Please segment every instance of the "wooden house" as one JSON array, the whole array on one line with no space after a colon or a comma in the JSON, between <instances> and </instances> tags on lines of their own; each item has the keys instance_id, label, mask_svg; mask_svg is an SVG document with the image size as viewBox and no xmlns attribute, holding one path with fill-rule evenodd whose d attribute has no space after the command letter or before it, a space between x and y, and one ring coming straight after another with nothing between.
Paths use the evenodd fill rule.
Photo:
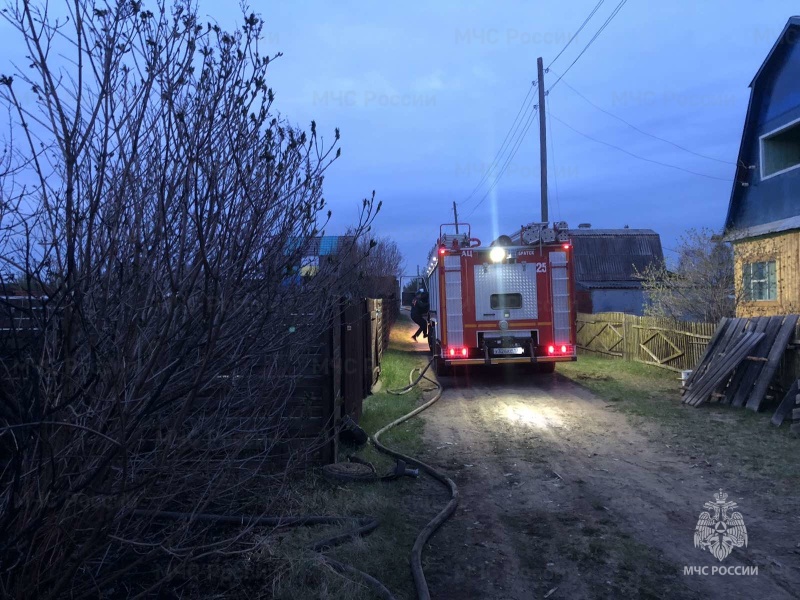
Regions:
<instances>
[{"instance_id":1,"label":"wooden house","mask_svg":"<svg viewBox=\"0 0 800 600\"><path fill-rule=\"evenodd\" d=\"M736 172L725 225L724 239L734 246L737 296L737 316L779 315L800 312L800 16L791 17L750 84L751 94L744 125Z\"/></svg>"}]
</instances>

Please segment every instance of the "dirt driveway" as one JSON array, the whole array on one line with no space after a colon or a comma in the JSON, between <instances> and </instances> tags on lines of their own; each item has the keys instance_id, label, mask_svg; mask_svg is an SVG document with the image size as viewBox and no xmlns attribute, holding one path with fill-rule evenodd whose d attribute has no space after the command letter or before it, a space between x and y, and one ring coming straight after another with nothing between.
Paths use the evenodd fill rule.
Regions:
<instances>
[{"instance_id":1,"label":"dirt driveway","mask_svg":"<svg viewBox=\"0 0 800 600\"><path fill-rule=\"evenodd\" d=\"M524 367L503 372L474 370L469 374L443 379L445 390L441 401L424 414L426 454L421 458L444 469L458 484L462 499L457 513L434 538L426 554L426 571L433 598L471 599L592 598L797 598L800 585L800 515L797 498L768 507L759 501L759 490L722 477L671 451L667 445L633 428L626 417L580 386L559 375L532 375ZM736 549L722 562L694 546L693 535L699 515L720 487L737 502L749 534L749 546ZM758 567L758 575L684 575L684 567ZM434 494L418 500L431 510L440 502Z\"/></svg>"}]
</instances>

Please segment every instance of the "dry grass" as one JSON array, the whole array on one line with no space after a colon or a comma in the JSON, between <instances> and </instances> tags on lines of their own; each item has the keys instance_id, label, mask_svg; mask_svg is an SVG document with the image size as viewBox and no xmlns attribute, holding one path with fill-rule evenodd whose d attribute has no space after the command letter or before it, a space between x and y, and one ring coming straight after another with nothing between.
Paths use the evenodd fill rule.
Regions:
<instances>
[{"instance_id":1,"label":"dry grass","mask_svg":"<svg viewBox=\"0 0 800 600\"><path fill-rule=\"evenodd\" d=\"M703 464L709 463L733 477L767 482L775 495L800 494L800 467L796 459L797 439L786 427L776 428L769 423L773 410L757 414L745 409L716 404L704 404L697 408L681 404L679 377L677 373L642 364L582 355L577 362L559 365L558 372L614 404L619 411L625 414L639 427L647 430L650 435L680 453Z\"/></svg>"},{"instance_id":2,"label":"dry grass","mask_svg":"<svg viewBox=\"0 0 800 600\"><path fill-rule=\"evenodd\" d=\"M379 518L380 527L368 537L344 545L329 552L330 556L364 571L377 578L399 598L414 598L413 586L408 566L408 555L418 532L427 520L426 516L416 516L413 496L421 487L433 485L424 480L403 479L387 483L334 485L317 476L310 476L298 491L302 496L302 512L309 514L372 516ZM283 568L279 569L271 591L276 599L317 598L344 598L359 600L374 597L372 592L360 582L334 572L319 559L300 550L307 543L334 533L336 528L301 528L285 534L280 545ZM402 315L391 332L390 345L383 358L381 370L381 391L365 399L360 425L370 434L413 409L420 402L421 392L417 389L404 396L391 395L386 391L402 387L408 383L411 369L425 366L427 345L410 341L414 326L407 317ZM422 420L413 419L386 434L381 440L388 446L413 455L421 448ZM342 460L350 452L374 463L379 472L387 471L393 462L369 446L361 449L342 447Z\"/></svg>"}]
</instances>

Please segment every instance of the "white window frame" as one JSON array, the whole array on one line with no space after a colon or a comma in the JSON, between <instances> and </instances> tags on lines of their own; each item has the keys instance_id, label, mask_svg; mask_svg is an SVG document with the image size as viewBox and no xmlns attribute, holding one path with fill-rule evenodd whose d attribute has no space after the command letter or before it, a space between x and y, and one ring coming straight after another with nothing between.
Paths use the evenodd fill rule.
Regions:
<instances>
[{"instance_id":1,"label":"white window frame","mask_svg":"<svg viewBox=\"0 0 800 600\"><path fill-rule=\"evenodd\" d=\"M761 178L761 181L763 181L788 172L800 168L800 163L795 165L768 175L764 175L764 140L777 134L800 124L800 118L796 119L773 130L764 134L759 137L759 162Z\"/></svg>"}]
</instances>

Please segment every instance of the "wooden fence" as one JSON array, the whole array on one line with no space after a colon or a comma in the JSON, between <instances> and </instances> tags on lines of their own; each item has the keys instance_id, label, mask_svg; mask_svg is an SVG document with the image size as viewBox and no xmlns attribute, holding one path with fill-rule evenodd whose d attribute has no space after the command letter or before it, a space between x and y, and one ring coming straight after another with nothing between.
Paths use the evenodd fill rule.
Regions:
<instances>
[{"instance_id":1,"label":"wooden fence","mask_svg":"<svg viewBox=\"0 0 800 600\"><path fill-rule=\"evenodd\" d=\"M390 330L397 313L396 299L362 299L353 301L343 301L330 327L321 331L318 338L310 342L304 351L303 372L294 372L293 377L299 376L285 407L285 422L289 431L288 439L275 446L274 461L277 466L293 456L304 456L309 463L322 464L335 462L337 454L337 436L342 418L346 413L358 423L362 410L362 402L378 379L383 353L388 344ZM40 336L30 320L24 320L25 314L21 302L19 312L11 302L17 298L0 298L0 306L6 309L0 312L0 365L5 361L10 364L17 360L20 339L34 344Z\"/></svg>"},{"instance_id":2,"label":"wooden fence","mask_svg":"<svg viewBox=\"0 0 800 600\"><path fill-rule=\"evenodd\" d=\"M577 346L584 352L648 364L675 371L693 369L699 361L716 328L716 324L678 321L664 318L648 317L641 317L624 313L605 313L589 314L579 313L577 319Z\"/></svg>"},{"instance_id":3,"label":"wooden fence","mask_svg":"<svg viewBox=\"0 0 800 600\"><path fill-rule=\"evenodd\" d=\"M348 415L357 423L361 417L363 400L378 380L383 353L388 344L389 334L396 313L390 300L372 299L364 299L343 304L330 330L322 333L319 346L309 349L313 356L313 368L299 387L294 401L306 410L308 419L303 426L303 440L300 444L310 447L321 439L325 442L319 450L314 452L313 461L322 464L336 461L338 443L336 433L343 415Z\"/></svg>"}]
</instances>

